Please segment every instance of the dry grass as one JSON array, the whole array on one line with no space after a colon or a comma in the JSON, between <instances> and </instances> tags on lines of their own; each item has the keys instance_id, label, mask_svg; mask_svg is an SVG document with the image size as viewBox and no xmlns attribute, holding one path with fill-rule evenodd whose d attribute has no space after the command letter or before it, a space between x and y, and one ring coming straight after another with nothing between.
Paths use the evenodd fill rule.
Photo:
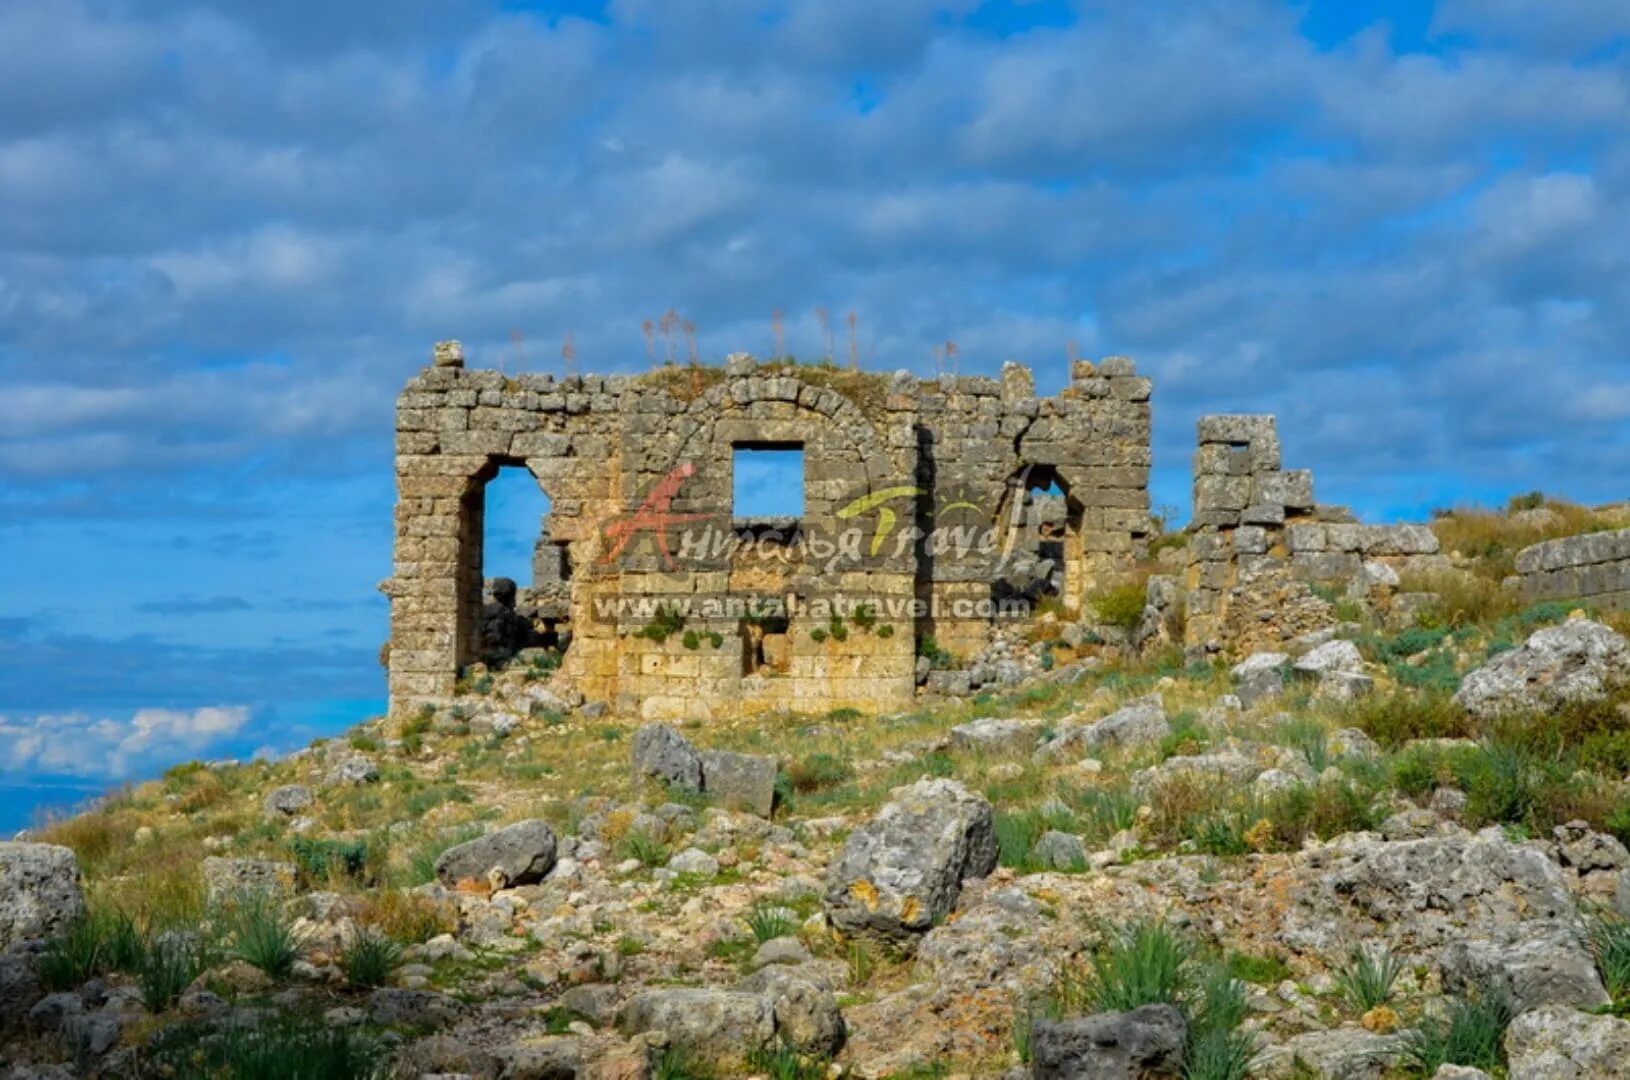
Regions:
<instances>
[{"instance_id":1,"label":"dry grass","mask_svg":"<svg viewBox=\"0 0 1630 1080\"><path fill-rule=\"evenodd\" d=\"M1614 520L1589 508L1558 500L1547 500L1540 505L1553 513L1554 519L1548 523L1532 523L1518 520L1512 512L1473 508L1459 508L1439 514L1431 525L1445 553L1458 553L1477 561L1480 575L1498 581L1514 572L1516 554L1523 548L1541 541L1617 527Z\"/></svg>"},{"instance_id":2,"label":"dry grass","mask_svg":"<svg viewBox=\"0 0 1630 1080\"><path fill-rule=\"evenodd\" d=\"M1434 573L1401 575L1400 590L1407 592L1427 592L1439 597L1421 617L1427 625L1454 628L1491 623L1517 612L1522 604L1516 592L1506 589L1500 581L1490 577L1458 570Z\"/></svg>"},{"instance_id":3,"label":"dry grass","mask_svg":"<svg viewBox=\"0 0 1630 1080\"><path fill-rule=\"evenodd\" d=\"M420 943L444 933L451 933L457 926L457 913L452 904L392 889L375 890L362 898L356 921L363 926L373 927L390 939L408 943Z\"/></svg>"}]
</instances>

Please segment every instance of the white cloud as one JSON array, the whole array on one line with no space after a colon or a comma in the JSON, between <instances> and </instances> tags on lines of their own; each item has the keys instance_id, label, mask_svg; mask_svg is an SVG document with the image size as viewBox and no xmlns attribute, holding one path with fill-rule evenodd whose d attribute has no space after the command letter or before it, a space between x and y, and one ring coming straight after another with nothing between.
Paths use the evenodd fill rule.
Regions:
<instances>
[{"instance_id":1,"label":"white cloud","mask_svg":"<svg viewBox=\"0 0 1630 1080\"><path fill-rule=\"evenodd\" d=\"M74 712L13 718L0 715L0 771L51 774L117 780L220 749L249 723L251 710L242 704L182 710L151 708L138 710L126 721Z\"/></svg>"}]
</instances>

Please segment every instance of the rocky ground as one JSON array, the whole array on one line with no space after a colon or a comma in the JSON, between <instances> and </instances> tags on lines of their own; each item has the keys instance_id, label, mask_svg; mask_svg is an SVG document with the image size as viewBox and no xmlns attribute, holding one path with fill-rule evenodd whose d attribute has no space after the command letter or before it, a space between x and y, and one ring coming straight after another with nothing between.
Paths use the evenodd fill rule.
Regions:
<instances>
[{"instance_id":1,"label":"rocky ground","mask_svg":"<svg viewBox=\"0 0 1630 1080\"><path fill-rule=\"evenodd\" d=\"M1430 607L1402 627L1364 599L1343 604L1343 624L1235 664L1187 665L1171 650L1131 661L1078 629L1003 634L977 696L928 696L912 714L789 716L671 728L622 721L526 669L475 679L459 706L395 722L382 719L278 762L186 766L0 851L0 1076L884 1077L1601 1077L1630 1076L1630 852L1629 646L1614 620L1558 607Z\"/></svg>"}]
</instances>

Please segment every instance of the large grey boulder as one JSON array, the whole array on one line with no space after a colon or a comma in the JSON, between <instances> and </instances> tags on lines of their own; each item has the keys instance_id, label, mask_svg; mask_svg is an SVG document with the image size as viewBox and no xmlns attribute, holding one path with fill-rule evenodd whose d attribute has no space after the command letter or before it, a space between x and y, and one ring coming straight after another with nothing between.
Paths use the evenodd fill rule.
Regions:
<instances>
[{"instance_id":1,"label":"large grey boulder","mask_svg":"<svg viewBox=\"0 0 1630 1080\"><path fill-rule=\"evenodd\" d=\"M774 804L777 763L774 757L722 751L705 751L700 754L702 790L710 799L728 808L746 811L767 818L771 816Z\"/></svg>"},{"instance_id":2,"label":"large grey boulder","mask_svg":"<svg viewBox=\"0 0 1630 1080\"><path fill-rule=\"evenodd\" d=\"M314 797L310 788L303 785L284 785L269 792L263 801L263 810L267 817L292 817L313 805Z\"/></svg>"},{"instance_id":3,"label":"large grey boulder","mask_svg":"<svg viewBox=\"0 0 1630 1080\"><path fill-rule=\"evenodd\" d=\"M776 1035L773 1002L762 994L704 988L664 988L641 991L625 1003L618 1015L617 1028L629 1035L660 1031L669 1043L709 1062L736 1061L752 1050L768 1047Z\"/></svg>"},{"instance_id":4,"label":"large grey boulder","mask_svg":"<svg viewBox=\"0 0 1630 1080\"><path fill-rule=\"evenodd\" d=\"M1563 1007L1550 1007L1531 1011L1517 1017L1507 1029L1505 1043L1510 1063L1510 1077L1528 1080L1630 1080L1630 1022L1610 1016L1587 1014Z\"/></svg>"},{"instance_id":5,"label":"large grey boulder","mask_svg":"<svg viewBox=\"0 0 1630 1080\"><path fill-rule=\"evenodd\" d=\"M1610 1002L1591 956L1569 935L1557 933L1509 943L1483 940L1466 940L1449 943L1438 956L1444 988L1452 993L1473 994L1496 990L1510 999L1517 1013L1548 1004L1594 1009Z\"/></svg>"},{"instance_id":6,"label":"large grey boulder","mask_svg":"<svg viewBox=\"0 0 1630 1080\"><path fill-rule=\"evenodd\" d=\"M994 755L1025 754L1033 749L1037 741L1039 725L1035 722L1009 718L985 717L954 727L950 731L951 746L956 750Z\"/></svg>"},{"instance_id":7,"label":"large grey boulder","mask_svg":"<svg viewBox=\"0 0 1630 1080\"><path fill-rule=\"evenodd\" d=\"M997 848L990 802L950 779L926 779L892 792L892 798L875 817L853 832L828 870L824 899L827 914L838 928L906 941L930 928L953 909L963 880L988 875L997 863Z\"/></svg>"},{"instance_id":8,"label":"large grey boulder","mask_svg":"<svg viewBox=\"0 0 1630 1080\"><path fill-rule=\"evenodd\" d=\"M1035 752L1040 760L1056 759L1063 756L1108 748L1129 748L1156 745L1171 731L1160 695L1153 694L1132 701L1104 717L1089 724L1067 728Z\"/></svg>"},{"instance_id":9,"label":"large grey boulder","mask_svg":"<svg viewBox=\"0 0 1630 1080\"><path fill-rule=\"evenodd\" d=\"M1322 644L1312 649L1294 662L1293 669L1298 675L1317 677L1329 672L1359 673L1363 671L1363 658L1356 645L1347 640L1337 639Z\"/></svg>"},{"instance_id":10,"label":"large grey boulder","mask_svg":"<svg viewBox=\"0 0 1630 1080\"><path fill-rule=\"evenodd\" d=\"M977 996L997 988L1018 998L1056 974L1057 951L1043 938L1049 924L1041 906L1019 886L984 890L978 900L958 912L958 917L933 928L922 939L916 951L915 970L918 978L932 984L940 994Z\"/></svg>"},{"instance_id":11,"label":"large grey boulder","mask_svg":"<svg viewBox=\"0 0 1630 1080\"><path fill-rule=\"evenodd\" d=\"M689 741L672 728L662 724L648 724L636 731L631 741L631 762L636 784L650 777L669 785L700 791L702 786L702 760Z\"/></svg>"},{"instance_id":12,"label":"large grey boulder","mask_svg":"<svg viewBox=\"0 0 1630 1080\"><path fill-rule=\"evenodd\" d=\"M19 943L0 953L0 1033L21 1025L33 1006L44 996L38 970L38 963L44 944L38 941L28 941Z\"/></svg>"},{"instance_id":13,"label":"large grey boulder","mask_svg":"<svg viewBox=\"0 0 1630 1080\"><path fill-rule=\"evenodd\" d=\"M1381 1080L1403 1057L1404 1043L1399 1036L1373 1033L1359 1027L1340 1027L1296 1035L1264 1051L1251 1075L1278 1080L1303 1080L1308 1077L1329 1078L1333 1080Z\"/></svg>"},{"instance_id":14,"label":"large grey boulder","mask_svg":"<svg viewBox=\"0 0 1630 1080\"><path fill-rule=\"evenodd\" d=\"M1172 1005L1146 1005L1128 1012L1103 1014L1062 1021L1036 1020L1031 1031L1032 1076L1038 1080L1143 1080L1154 1077L1176 1077L1181 1074L1187 1026L1182 1014Z\"/></svg>"},{"instance_id":15,"label":"large grey boulder","mask_svg":"<svg viewBox=\"0 0 1630 1080\"><path fill-rule=\"evenodd\" d=\"M494 888L504 888L540 882L556 862L557 839L552 829L546 822L534 819L515 824L448 849L435 863L436 876L447 886L452 887L462 882L475 882Z\"/></svg>"},{"instance_id":16,"label":"large grey boulder","mask_svg":"<svg viewBox=\"0 0 1630 1080\"><path fill-rule=\"evenodd\" d=\"M827 1057L835 1055L843 1046L846 1036L846 1026L834 994L822 979L804 974L804 969L770 965L762 968L739 984L736 990L760 995L771 1004L777 1038L784 1044L800 1052Z\"/></svg>"},{"instance_id":17,"label":"large grey boulder","mask_svg":"<svg viewBox=\"0 0 1630 1080\"><path fill-rule=\"evenodd\" d=\"M15 942L47 938L84 915L85 907L76 856L71 849L58 845L18 842L0 842L0 949L8 948Z\"/></svg>"},{"instance_id":18,"label":"large grey boulder","mask_svg":"<svg viewBox=\"0 0 1630 1080\"><path fill-rule=\"evenodd\" d=\"M1595 1006L1608 1000L1582 941L1583 925L1561 869L1535 845L1513 843L1496 827L1472 835L1456 834L1385 843L1370 834L1352 834L1298 857L1277 937L1294 951L1322 956L1341 955L1353 945L1374 940L1378 933L1399 956L1439 964L1446 984L1469 988L1492 979L1527 1007L1554 1004Z\"/></svg>"},{"instance_id":19,"label":"large grey boulder","mask_svg":"<svg viewBox=\"0 0 1630 1080\"><path fill-rule=\"evenodd\" d=\"M1279 697L1284 691L1284 674L1290 659L1286 654L1278 652L1257 652L1233 667L1230 673L1236 688L1236 693L1245 709L1249 709L1261 702Z\"/></svg>"},{"instance_id":20,"label":"large grey boulder","mask_svg":"<svg viewBox=\"0 0 1630 1080\"><path fill-rule=\"evenodd\" d=\"M1084 842L1078 835L1050 829L1037 840L1030 854L1032 859L1039 865L1048 869L1064 871L1077 871L1086 868L1088 855Z\"/></svg>"},{"instance_id":21,"label":"large grey boulder","mask_svg":"<svg viewBox=\"0 0 1630 1080\"><path fill-rule=\"evenodd\" d=\"M1600 698L1614 685L1630 682L1630 642L1610 628L1585 619L1577 619L1536 631L1522 646L1504 653L1466 676L1453 699L1478 717L1489 718L1503 713L1546 710L1570 702Z\"/></svg>"}]
</instances>

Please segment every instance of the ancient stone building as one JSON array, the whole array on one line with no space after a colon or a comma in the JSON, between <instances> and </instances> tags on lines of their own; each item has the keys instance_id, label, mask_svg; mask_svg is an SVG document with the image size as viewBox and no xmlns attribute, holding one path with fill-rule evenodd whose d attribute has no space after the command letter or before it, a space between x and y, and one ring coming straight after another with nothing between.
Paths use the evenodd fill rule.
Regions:
<instances>
[{"instance_id":1,"label":"ancient stone building","mask_svg":"<svg viewBox=\"0 0 1630 1080\"><path fill-rule=\"evenodd\" d=\"M1132 568L1149 534L1150 384L1123 357L1075 364L1067 389L1038 399L1030 370L1009 363L999 378L870 374L733 357L721 368L667 368L639 376L565 376L465 370L460 347L438 345L433 364L410 381L398 400L395 571L381 587L391 599L390 696L394 713L451 699L461 671L481 656L484 621L495 597L484 594L482 546L485 486L502 466L525 466L551 500L546 535L540 533L527 617L569 643L559 675L590 698L650 717L713 716L767 708L886 708L910 701L925 638L945 653L970 654L986 641L1017 552L1028 553L1059 591L1062 608L1079 611L1087 593ZM769 448L802 454L802 515L790 520L755 520L734 513L732 475L736 455ZM1031 492L1062 499L1061 513L1028 497Z\"/></svg>"}]
</instances>

